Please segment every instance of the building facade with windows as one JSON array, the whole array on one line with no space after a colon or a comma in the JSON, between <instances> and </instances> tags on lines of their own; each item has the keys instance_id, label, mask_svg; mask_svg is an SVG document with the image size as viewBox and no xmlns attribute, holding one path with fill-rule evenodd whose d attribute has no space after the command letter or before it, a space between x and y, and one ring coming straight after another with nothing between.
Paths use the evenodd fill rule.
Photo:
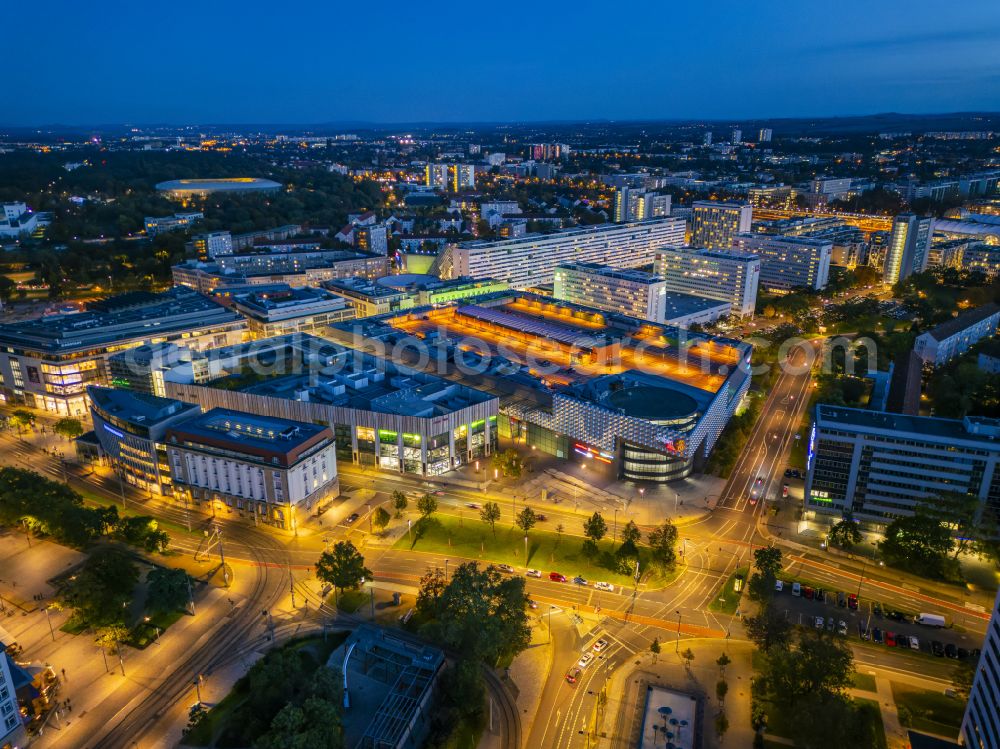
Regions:
<instances>
[{"instance_id":1,"label":"building facade with windows","mask_svg":"<svg viewBox=\"0 0 1000 749\"><path fill-rule=\"evenodd\" d=\"M929 261L931 240L934 228L934 217L920 217L911 213L897 215L894 219L886 251L883 269L883 280L885 284L892 285L915 273L919 273L926 270Z\"/></svg>"},{"instance_id":2,"label":"building facade with windows","mask_svg":"<svg viewBox=\"0 0 1000 749\"><path fill-rule=\"evenodd\" d=\"M967 749L1000 749L1000 589L998 591L979 659L961 727L962 742Z\"/></svg>"},{"instance_id":3,"label":"building facade with windows","mask_svg":"<svg viewBox=\"0 0 1000 749\"><path fill-rule=\"evenodd\" d=\"M736 235L750 233L752 221L752 206L748 203L705 201L695 201L692 205L692 216L690 246L712 249L728 249L732 247Z\"/></svg>"},{"instance_id":4,"label":"building facade with windows","mask_svg":"<svg viewBox=\"0 0 1000 749\"><path fill-rule=\"evenodd\" d=\"M746 234L735 237L734 248L757 255L761 259L759 285L769 290L786 291L797 288L820 290L828 285L833 246L833 241L806 237L791 237L769 234Z\"/></svg>"},{"instance_id":5,"label":"building facade with windows","mask_svg":"<svg viewBox=\"0 0 1000 749\"><path fill-rule=\"evenodd\" d=\"M210 504L214 513L235 511L242 518L292 531L297 529L298 520L339 493L333 436L330 427L220 408L216 408L172 425L163 437L175 499L199 505Z\"/></svg>"},{"instance_id":6,"label":"building facade with windows","mask_svg":"<svg viewBox=\"0 0 1000 749\"><path fill-rule=\"evenodd\" d=\"M669 216L671 211L671 195L652 192L642 188L620 187L615 192L614 219L616 223L625 223Z\"/></svg>"},{"instance_id":7,"label":"building facade with windows","mask_svg":"<svg viewBox=\"0 0 1000 749\"><path fill-rule=\"evenodd\" d=\"M242 341L248 325L239 314L186 287L176 287L136 303L118 305L116 296L102 303L103 309L71 314L60 314L0 325L0 392L6 402L22 404L62 415L83 415L87 413L86 386L93 384L107 384L109 380L108 358L115 353L147 343L182 342L184 346L196 350L230 345Z\"/></svg>"},{"instance_id":8,"label":"building facade with windows","mask_svg":"<svg viewBox=\"0 0 1000 749\"><path fill-rule=\"evenodd\" d=\"M944 493L968 494L979 499L983 511L1000 516L1000 420L968 416L962 420L922 417L821 404L816 407L808 445L805 505L807 510L840 516L849 513L858 519L887 524L894 518L913 514L916 506Z\"/></svg>"},{"instance_id":9,"label":"building facade with windows","mask_svg":"<svg viewBox=\"0 0 1000 749\"><path fill-rule=\"evenodd\" d=\"M546 234L531 233L517 238L493 241L485 240L465 242L446 246L438 260L442 279L462 277L490 278L507 283L512 289L524 289L552 282L556 266L565 262L591 262L619 268L631 268L650 264L654 261L656 251L663 248L684 245L685 223L683 218L668 217L649 221L570 228Z\"/></svg>"},{"instance_id":10,"label":"building facade with windows","mask_svg":"<svg viewBox=\"0 0 1000 749\"><path fill-rule=\"evenodd\" d=\"M329 325L355 317L354 309L344 298L323 289L309 287L288 288L234 295L232 299L233 308L247 320L250 339L260 339L295 333L317 332Z\"/></svg>"},{"instance_id":11,"label":"building facade with windows","mask_svg":"<svg viewBox=\"0 0 1000 749\"><path fill-rule=\"evenodd\" d=\"M731 303L731 314L742 317L753 315L755 309L761 270L761 260L757 255L739 250L715 250L696 248L667 248L657 253L655 268L658 275L664 279L666 291L697 296Z\"/></svg>"},{"instance_id":12,"label":"building facade with windows","mask_svg":"<svg viewBox=\"0 0 1000 749\"><path fill-rule=\"evenodd\" d=\"M665 281L658 276L634 269L619 269L593 263L567 263L556 267L554 277L553 298L609 311L618 312L637 318L657 322L664 322Z\"/></svg>"},{"instance_id":13,"label":"building facade with windows","mask_svg":"<svg viewBox=\"0 0 1000 749\"><path fill-rule=\"evenodd\" d=\"M974 309L969 310L952 319L947 321L920 335L914 340L914 350L926 366L939 367L964 353L981 340L994 337L1000 325L1000 306L992 302Z\"/></svg>"}]
</instances>

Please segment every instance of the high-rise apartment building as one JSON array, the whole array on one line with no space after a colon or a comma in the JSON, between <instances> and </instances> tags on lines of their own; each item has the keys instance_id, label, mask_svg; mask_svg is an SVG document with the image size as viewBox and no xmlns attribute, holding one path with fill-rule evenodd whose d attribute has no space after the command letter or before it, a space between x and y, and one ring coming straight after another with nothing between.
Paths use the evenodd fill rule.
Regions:
<instances>
[{"instance_id":1,"label":"high-rise apartment building","mask_svg":"<svg viewBox=\"0 0 1000 749\"><path fill-rule=\"evenodd\" d=\"M998 591L980 655L961 728L962 742L967 749L1000 749L1000 591Z\"/></svg>"},{"instance_id":2,"label":"high-rise apartment building","mask_svg":"<svg viewBox=\"0 0 1000 749\"><path fill-rule=\"evenodd\" d=\"M883 282L890 285L904 279L914 273L920 273L927 268L934 223L933 217L920 217L910 212L895 217L886 253L883 270Z\"/></svg>"},{"instance_id":3,"label":"high-rise apartment building","mask_svg":"<svg viewBox=\"0 0 1000 749\"><path fill-rule=\"evenodd\" d=\"M759 131L758 142L762 143L771 142L772 138L773 132L771 128L761 128Z\"/></svg>"},{"instance_id":4,"label":"high-rise apartment building","mask_svg":"<svg viewBox=\"0 0 1000 749\"><path fill-rule=\"evenodd\" d=\"M667 194L660 194L641 188L620 187L615 191L615 199L614 219L616 223L623 223L631 221L639 221L669 216L671 209L671 196Z\"/></svg>"},{"instance_id":5,"label":"high-rise apartment building","mask_svg":"<svg viewBox=\"0 0 1000 749\"><path fill-rule=\"evenodd\" d=\"M441 163L435 163L425 165L425 186L457 192L467 188L475 188L475 165L471 164Z\"/></svg>"},{"instance_id":6,"label":"high-rise apartment building","mask_svg":"<svg viewBox=\"0 0 1000 749\"><path fill-rule=\"evenodd\" d=\"M731 132L731 137L730 142L734 145L738 145L742 143L742 130L737 128L733 128Z\"/></svg>"},{"instance_id":7,"label":"high-rise apartment building","mask_svg":"<svg viewBox=\"0 0 1000 749\"><path fill-rule=\"evenodd\" d=\"M666 291L698 296L731 303L731 314L743 317L754 314L761 267L761 259L753 254L737 250L716 250L693 248L667 248L657 253L656 273L664 278Z\"/></svg>"},{"instance_id":8,"label":"high-rise apartment building","mask_svg":"<svg viewBox=\"0 0 1000 749\"><path fill-rule=\"evenodd\" d=\"M737 234L750 233L752 220L752 206L748 203L704 201L695 201L692 206L691 246L712 249L730 249Z\"/></svg>"},{"instance_id":9,"label":"high-rise apartment building","mask_svg":"<svg viewBox=\"0 0 1000 749\"><path fill-rule=\"evenodd\" d=\"M229 231L218 231L194 236L192 240L193 247L197 254L198 260L207 261L221 255L229 255L234 253L233 237Z\"/></svg>"},{"instance_id":10,"label":"high-rise apartment building","mask_svg":"<svg viewBox=\"0 0 1000 749\"><path fill-rule=\"evenodd\" d=\"M653 262L657 251L667 247L682 246L684 242L685 223L683 218L667 218L621 224L606 224L589 227L575 227L546 234L532 233L520 237L500 240L477 240L446 246L438 260L441 278L457 278L463 276L494 279L508 283L513 289L524 289L543 284L552 283L555 267L564 262L592 262L619 268L639 267Z\"/></svg>"},{"instance_id":11,"label":"high-rise apartment building","mask_svg":"<svg viewBox=\"0 0 1000 749\"><path fill-rule=\"evenodd\" d=\"M761 258L760 286L772 290L787 291L795 288L824 289L828 283L833 244L830 240L801 237L791 237L769 234L747 234L736 237L734 247L754 254Z\"/></svg>"},{"instance_id":12,"label":"high-rise apartment building","mask_svg":"<svg viewBox=\"0 0 1000 749\"><path fill-rule=\"evenodd\" d=\"M555 268L553 295L555 299L621 313L636 318L662 323L664 319L665 281L661 277L634 269L620 269L594 263L565 263Z\"/></svg>"},{"instance_id":13,"label":"high-rise apartment building","mask_svg":"<svg viewBox=\"0 0 1000 749\"><path fill-rule=\"evenodd\" d=\"M967 494L977 498L986 512L997 513L1000 508L1000 419L968 416L962 420L922 417L820 404L816 408L808 445L805 505L807 509L839 516L849 513L859 519L887 522L893 518L911 515L917 506L945 493Z\"/></svg>"}]
</instances>

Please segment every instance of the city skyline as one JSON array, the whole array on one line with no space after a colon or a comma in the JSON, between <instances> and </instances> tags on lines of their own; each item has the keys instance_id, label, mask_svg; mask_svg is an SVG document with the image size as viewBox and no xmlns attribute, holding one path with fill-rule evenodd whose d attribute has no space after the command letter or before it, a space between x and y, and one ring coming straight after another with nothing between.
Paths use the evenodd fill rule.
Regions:
<instances>
[{"instance_id":1,"label":"city skyline","mask_svg":"<svg viewBox=\"0 0 1000 749\"><path fill-rule=\"evenodd\" d=\"M758 9L754 15L696 7L646 8L644 22L627 28L627 54L608 55L616 41L589 2L557 15L554 34L542 23L533 35L529 5L517 3L503 15L515 23L498 23L486 8L444 8L423 15L396 4L360 9L315 7L298 15L269 17L268 36L260 36L258 14L242 5L240 16L225 7L203 9L196 21L135 6L100 18L71 3L58 3L46 27L47 43L15 36L8 47L18 80L34 92L8 101L3 126L181 123L293 122L307 124L347 121L373 123L705 119L849 115L888 112L986 111L1000 109L1000 69L989 54L1000 39L1000 7L977 0L960 19L942 15L928 2L847 7L833 17L811 8ZM81 68L98 73L87 84L65 73Z\"/></svg>"}]
</instances>

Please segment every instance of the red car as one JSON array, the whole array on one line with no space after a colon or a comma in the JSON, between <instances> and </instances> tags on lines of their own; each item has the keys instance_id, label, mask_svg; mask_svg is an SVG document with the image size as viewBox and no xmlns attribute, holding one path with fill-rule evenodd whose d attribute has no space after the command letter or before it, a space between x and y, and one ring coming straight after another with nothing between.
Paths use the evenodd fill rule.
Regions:
<instances>
[{"instance_id":1,"label":"red car","mask_svg":"<svg viewBox=\"0 0 1000 749\"><path fill-rule=\"evenodd\" d=\"M897 646L895 633L886 631L885 636L885 642L886 646L891 647L895 647Z\"/></svg>"},{"instance_id":2,"label":"red car","mask_svg":"<svg viewBox=\"0 0 1000 749\"><path fill-rule=\"evenodd\" d=\"M858 598L856 594L850 594L848 597L848 607L853 610L858 610Z\"/></svg>"},{"instance_id":3,"label":"red car","mask_svg":"<svg viewBox=\"0 0 1000 749\"><path fill-rule=\"evenodd\" d=\"M566 582L567 580L566 576L560 573L556 572L549 572L549 580L557 582Z\"/></svg>"},{"instance_id":4,"label":"red car","mask_svg":"<svg viewBox=\"0 0 1000 749\"><path fill-rule=\"evenodd\" d=\"M814 589L810 588L812 587L804 586L802 591L804 598L809 600L813 600L815 595Z\"/></svg>"}]
</instances>

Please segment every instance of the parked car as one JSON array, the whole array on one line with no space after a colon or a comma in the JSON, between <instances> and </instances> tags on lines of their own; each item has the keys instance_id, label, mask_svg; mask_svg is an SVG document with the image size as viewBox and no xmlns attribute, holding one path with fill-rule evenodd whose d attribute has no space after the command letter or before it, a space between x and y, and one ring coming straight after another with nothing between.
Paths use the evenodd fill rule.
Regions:
<instances>
[{"instance_id":1,"label":"parked car","mask_svg":"<svg viewBox=\"0 0 1000 749\"><path fill-rule=\"evenodd\" d=\"M860 638L865 641L869 640L871 635L870 630L866 628L864 622L859 622L858 626L859 634Z\"/></svg>"},{"instance_id":2,"label":"parked car","mask_svg":"<svg viewBox=\"0 0 1000 749\"><path fill-rule=\"evenodd\" d=\"M584 653L577 663L577 666L582 669L588 667L593 661L595 657L594 653L588 652L589 653Z\"/></svg>"},{"instance_id":3,"label":"parked car","mask_svg":"<svg viewBox=\"0 0 1000 749\"><path fill-rule=\"evenodd\" d=\"M797 597L801 596L801 586L799 582L793 582L792 587L792 595Z\"/></svg>"},{"instance_id":4,"label":"parked car","mask_svg":"<svg viewBox=\"0 0 1000 749\"><path fill-rule=\"evenodd\" d=\"M883 612L881 604L879 602L875 602L873 606L873 612L875 616L882 616Z\"/></svg>"},{"instance_id":5,"label":"parked car","mask_svg":"<svg viewBox=\"0 0 1000 749\"><path fill-rule=\"evenodd\" d=\"M896 610L890 610L886 609L883 613L889 619L895 621L902 621L905 619L905 615L903 613Z\"/></svg>"},{"instance_id":6,"label":"parked car","mask_svg":"<svg viewBox=\"0 0 1000 749\"><path fill-rule=\"evenodd\" d=\"M781 579L775 581L775 591L778 592L782 592L784 587L784 583Z\"/></svg>"},{"instance_id":7,"label":"parked car","mask_svg":"<svg viewBox=\"0 0 1000 749\"><path fill-rule=\"evenodd\" d=\"M826 620L826 630L829 632L834 632L836 628L836 623L833 617L828 617Z\"/></svg>"},{"instance_id":8,"label":"parked car","mask_svg":"<svg viewBox=\"0 0 1000 749\"><path fill-rule=\"evenodd\" d=\"M847 623L843 620L838 621L838 626L837 630L838 634L843 636L847 636L848 632L848 628Z\"/></svg>"},{"instance_id":9,"label":"parked car","mask_svg":"<svg viewBox=\"0 0 1000 749\"><path fill-rule=\"evenodd\" d=\"M537 569L528 569L525 573L526 576L536 578L542 578L542 573Z\"/></svg>"},{"instance_id":10,"label":"parked car","mask_svg":"<svg viewBox=\"0 0 1000 749\"><path fill-rule=\"evenodd\" d=\"M816 629L822 630L824 627L824 618L816 616L814 620L814 625Z\"/></svg>"},{"instance_id":11,"label":"parked car","mask_svg":"<svg viewBox=\"0 0 1000 749\"><path fill-rule=\"evenodd\" d=\"M505 573L511 574L515 572L514 568L510 565L506 564L497 564L497 569Z\"/></svg>"},{"instance_id":12,"label":"parked car","mask_svg":"<svg viewBox=\"0 0 1000 749\"><path fill-rule=\"evenodd\" d=\"M962 647L957 647L957 657L962 660L969 659L969 651Z\"/></svg>"},{"instance_id":13,"label":"parked car","mask_svg":"<svg viewBox=\"0 0 1000 749\"><path fill-rule=\"evenodd\" d=\"M944 647L942 643L938 641L931 641L931 650L934 655L938 657L944 657Z\"/></svg>"},{"instance_id":14,"label":"parked car","mask_svg":"<svg viewBox=\"0 0 1000 749\"><path fill-rule=\"evenodd\" d=\"M911 649L915 650L919 650L920 646L919 639L914 636L908 636L908 645Z\"/></svg>"},{"instance_id":15,"label":"parked car","mask_svg":"<svg viewBox=\"0 0 1000 749\"><path fill-rule=\"evenodd\" d=\"M345 520L346 525L350 525L357 521L361 516L356 512L349 515Z\"/></svg>"},{"instance_id":16,"label":"parked car","mask_svg":"<svg viewBox=\"0 0 1000 749\"><path fill-rule=\"evenodd\" d=\"M824 589L818 588L815 593L815 600L822 602L826 602L826 594Z\"/></svg>"},{"instance_id":17,"label":"parked car","mask_svg":"<svg viewBox=\"0 0 1000 749\"><path fill-rule=\"evenodd\" d=\"M573 580L574 584L585 586L587 585L587 580L581 576L577 575Z\"/></svg>"},{"instance_id":18,"label":"parked car","mask_svg":"<svg viewBox=\"0 0 1000 749\"><path fill-rule=\"evenodd\" d=\"M808 586L804 586L802 589L802 593L803 597L809 600L813 600L815 593L814 589Z\"/></svg>"},{"instance_id":19,"label":"parked car","mask_svg":"<svg viewBox=\"0 0 1000 749\"><path fill-rule=\"evenodd\" d=\"M567 580L566 576L560 573L556 572L549 572L549 580L557 582L566 582Z\"/></svg>"},{"instance_id":20,"label":"parked car","mask_svg":"<svg viewBox=\"0 0 1000 749\"><path fill-rule=\"evenodd\" d=\"M852 610L857 610L859 605L858 598L856 594L850 594L848 597L848 607Z\"/></svg>"},{"instance_id":21,"label":"parked car","mask_svg":"<svg viewBox=\"0 0 1000 749\"><path fill-rule=\"evenodd\" d=\"M593 587L598 590L605 591L613 592L615 588L613 584L603 581L593 582Z\"/></svg>"},{"instance_id":22,"label":"parked car","mask_svg":"<svg viewBox=\"0 0 1000 749\"><path fill-rule=\"evenodd\" d=\"M895 633L887 631L885 634L885 643L887 647L896 647L896 640Z\"/></svg>"},{"instance_id":23,"label":"parked car","mask_svg":"<svg viewBox=\"0 0 1000 749\"><path fill-rule=\"evenodd\" d=\"M605 649L609 644L609 640L602 638L593 644L593 651L598 653Z\"/></svg>"},{"instance_id":24,"label":"parked car","mask_svg":"<svg viewBox=\"0 0 1000 749\"><path fill-rule=\"evenodd\" d=\"M838 606L842 607L846 607L846 595L841 591L837 591L837 602Z\"/></svg>"},{"instance_id":25,"label":"parked car","mask_svg":"<svg viewBox=\"0 0 1000 749\"><path fill-rule=\"evenodd\" d=\"M944 649L945 655L949 658L953 659L957 659L958 655L956 646L951 643L946 643Z\"/></svg>"}]
</instances>

